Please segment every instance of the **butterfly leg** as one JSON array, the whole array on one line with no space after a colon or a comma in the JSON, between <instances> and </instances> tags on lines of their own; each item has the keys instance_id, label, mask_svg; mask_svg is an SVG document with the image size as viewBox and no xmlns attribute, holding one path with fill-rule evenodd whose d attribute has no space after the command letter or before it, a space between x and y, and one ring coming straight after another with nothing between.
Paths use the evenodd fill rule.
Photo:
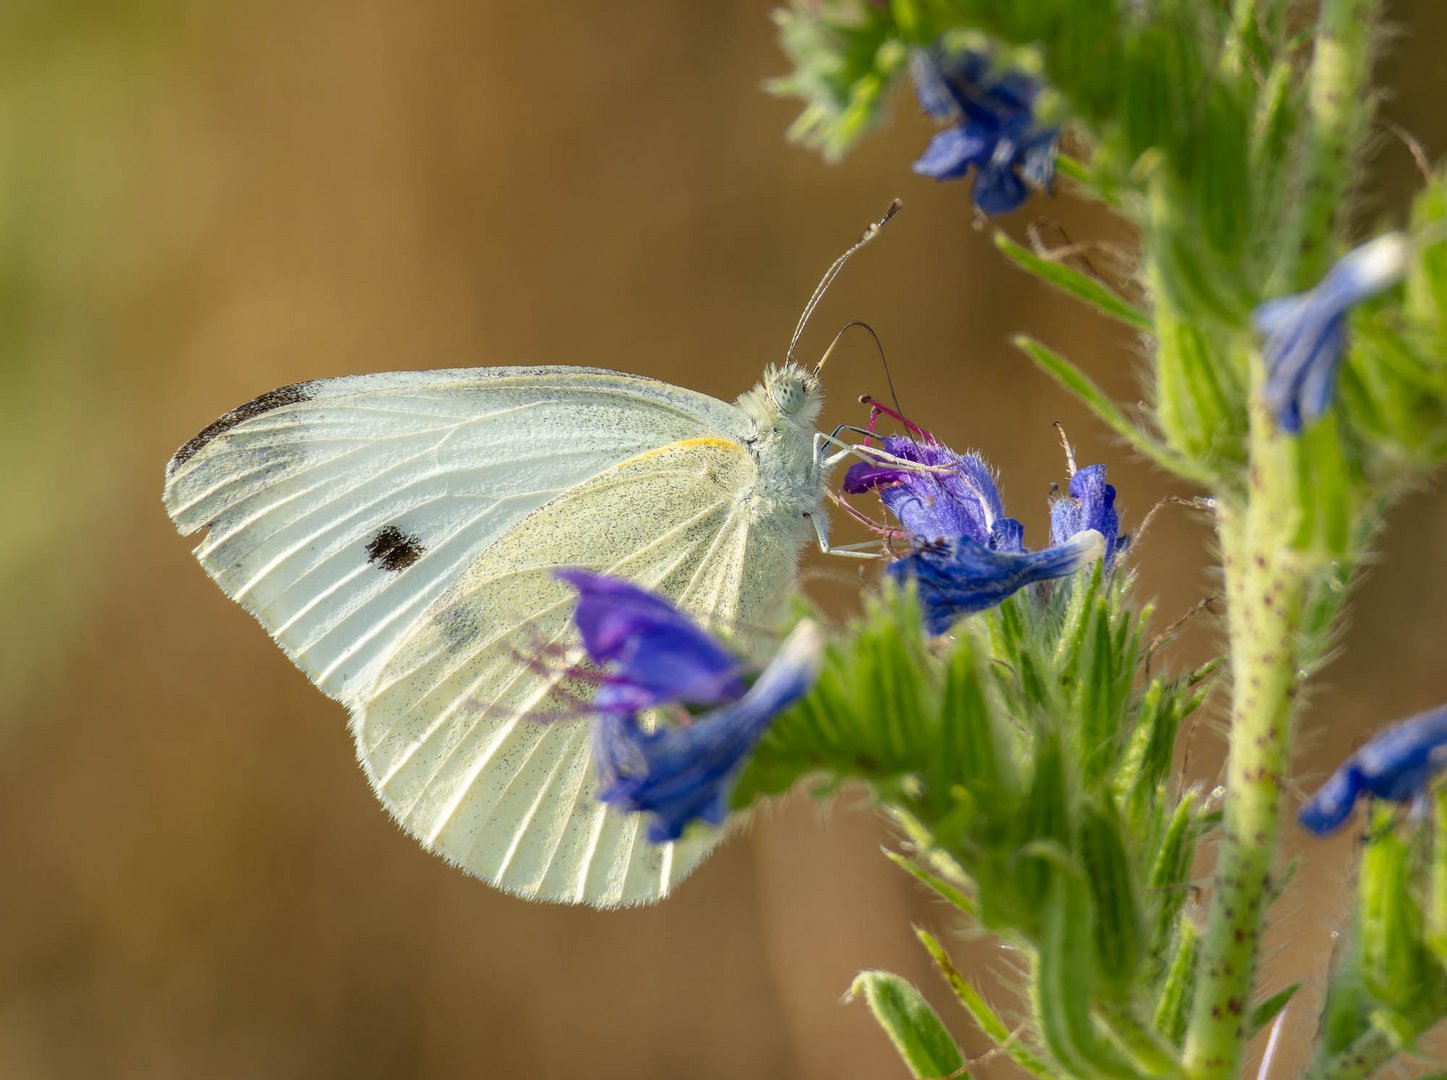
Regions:
<instances>
[{"instance_id":1,"label":"butterfly leg","mask_svg":"<svg viewBox=\"0 0 1447 1080\"><path fill-rule=\"evenodd\" d=\"M806 514L814 528L821 553L844 557L870 559L877 559L883 557L884 553L880 551L878 541L868 541L854 544L835 546L830 543L827 519L823 514Z\"/></svg>"},{"instance_id":2,"label":"butterfly leg","mask_svg":"<svg viewBox=\"0 0 1447 1080\"><path fill-rule=\"evenodd\" d=\"M924 472L951 472L954 466L933 466L894 455L880 448L845 442L834 436L817 431L814 435L814 457L820 469L827 472L849 458L892 464L911 471ZM826 455L823 450L827 446L838 448L834 452Z\"/></svg>"}]
</instances>

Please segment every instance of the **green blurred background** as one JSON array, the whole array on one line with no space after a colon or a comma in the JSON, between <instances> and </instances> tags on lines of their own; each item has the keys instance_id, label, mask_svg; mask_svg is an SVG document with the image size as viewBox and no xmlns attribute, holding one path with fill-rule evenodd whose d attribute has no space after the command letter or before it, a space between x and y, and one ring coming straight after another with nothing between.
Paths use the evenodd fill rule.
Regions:
<instances>
[{"instance_id":1,"label":"green blurred background","mask_svg":"<svg viewBox=\"0 0 1447 1080\"><path fill-rule=\"evenodd\" d=\"M940 993L909 931L911 920L945 929L950 919L877 854L888 833L859 795L821 809L798 797L764 813L657 909L602 913L536 906L498 894L428 856L387 821L355 764L342 710L321 696L197 567L160 507L161 467L174 448L225 409L283 382L366 371L491 363L587 363L655 375L731 399L779 355L822 268L897 194L908 210L842 277L816 316L801 353L815 357L847 319L869 319L884 340L904 406L954 445L982 449L1002 470L1010 510L1042 538L1048 485L1064 472L1051 421L1065 421L1083 460L1108 462L1129 528L1171 487L1124 453L1007 345L1025 327L1081 362L1119 397L1136 397L1137 343L1004 265L971 219L966 190L909 174L929 128L904 101L891 128L836 168L782 141L795 107L761 93L761 80L782 70L766 2L525 5L438 0L252 0L9 0L0 10L0 566L0 1077L869 1077L901 1075L884 1037L840 995L860 967L892 967L926 986L967 1044L972 1033ZM1403 508L1305 722L1297 776L1310 785L1378 723L1447 698L1438 637L1447 587L1444 502L1426 492ZM1351 838L1318 844L1284 899L1267 975L1309 984L1288 1022L1287 1044L1305 1044L1334 926L1346 909ZM1432 0L1401 0L1381 73L1391 89L1383 117L1416 134L1434 156L1447 147L1447 8ZM1209 531L1186 510L1166 511L1134 560L1165 624L1211 591ZM1090 207L1066 197L1033 201L1005 227L1081 244L1100 267L1130 235ZM860 421L859 393L887 391L871 346L856 336L831 359L825 422ZM1418 178L1404 143L1383 126L1363 221L1396 221ZM987 981L1012 969L1009 954L965 938L955 946L969 973ZM1214 783L1221 732L1207 723L1191 739L1190 773ZM1180 665L1208 655L1219 629L1210 614L1191 623L1174 654ZM808 588L832 603L858 568L814 560ZM1293 826L1288 855L1308 846Z\"/></svg>"}]
</instances>

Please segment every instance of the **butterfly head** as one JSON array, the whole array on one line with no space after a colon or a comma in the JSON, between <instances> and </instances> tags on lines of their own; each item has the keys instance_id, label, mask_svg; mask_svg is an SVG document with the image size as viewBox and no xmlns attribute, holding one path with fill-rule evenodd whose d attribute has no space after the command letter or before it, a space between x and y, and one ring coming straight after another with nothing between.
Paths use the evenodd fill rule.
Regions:
<instances>
[{"instance_id":1,"label":"butterfly head","mask_svg":"<svg viewBox=\"0 0 1447 1080\"><path fill-rule=\"evenodd\" d=\"M812 427L821 409L823 397L819 380L815 372L790 360L781 365L772 365L765 370L761 388L765 404L780 418L789 420L806 427Z\"/></svg>"}]
</instances>

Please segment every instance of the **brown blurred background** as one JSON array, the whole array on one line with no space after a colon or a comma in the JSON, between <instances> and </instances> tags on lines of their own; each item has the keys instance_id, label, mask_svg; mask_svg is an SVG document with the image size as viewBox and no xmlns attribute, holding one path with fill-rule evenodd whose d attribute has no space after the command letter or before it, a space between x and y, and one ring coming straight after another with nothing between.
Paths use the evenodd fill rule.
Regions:
<instances>
[{"instance_id":1,"label":"brown blurred background","mask_svg":"<svg viewBox=\"0 0 1447 1080\"><path fill-rule=\"evenodd\" d=\"M949 930L952 921L877 853L887 833L861 798L787 801L729 844L656 909L604 913L537 906L498 894L428 856L387 822L355 764L342 710L322 697L197 567L160 507L161 466L174 448L222 411L282 382L359 372L486 363L586 363L647 373L732 398L780 353L821 270L897 194L908 212L839 279L801 350L815 356L848 318L868 319L884 339L905 406L954 445L980 448L1002 469L1009 506L1041 540L1048 484L1064 471L1050 421L1064 420L1083 460L1108 462L1129 527L1170 487L1119 449L1007 344L1027 327L1129 400L1139 366L1132 339L1003 265L972 222L964 186L931 184L908 171L929 130L905 102L891 127L834 169L782 140L796 106L762 94L760 81L784 70L765 3L624 5L305 0L9 0L0 10L0 428L4 530L0 534L0 1077L867 1077L903 1075L863 1008L838 1000L858 968L895 968L925 986L969 1046L980 1045L923 962L910 921ZM1380 722L1447 698L1439 651L1447 507L1427 491L1400 510L1339 658L1311 703L1297 775L1309 785ZM1269 976L1309 983L1286 1035L1304 1045L1333 926L1347 906L1349 839L1308 845L1292 827L1288 852L1311 855L1284 901ZM1399 31L1381 68L1392 94L1384 113L1439 155L1447 144L1445 8L1429 0L1391 4ZM1166 512L1137 556L1143 594L1160 599L1160 626L1212 591L1207 528L1184 511ZM1034 201L1004 224L1090 244L1129 241L1120 226L1067 197ZM886 391L868 340L849 339L831 363L826 422L859 421L858 393ZM1418 178L1402 143L1383 134L1368 214L1396 221ZM968 973L986 981L1011 965L985 942L956 941ZM1220 761L1220 732L1200 728L1189 767L1209 783ZM1218 629L1206 615L1181 640L1178 664L1207 655Z\"/></svg>"}]
</instances>

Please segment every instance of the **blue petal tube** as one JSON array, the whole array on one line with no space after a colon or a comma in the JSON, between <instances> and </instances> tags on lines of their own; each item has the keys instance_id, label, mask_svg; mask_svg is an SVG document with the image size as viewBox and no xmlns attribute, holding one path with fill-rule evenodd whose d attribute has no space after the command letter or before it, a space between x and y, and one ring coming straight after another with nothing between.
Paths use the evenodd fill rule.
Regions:
<instances>
[{"instance_id":1,"label":"blue petal tube","mask_svg":"<svg viewBox=\"0 0 1447 1080\"><path fill-rule=\"evenodd\" d=\"M653 843L677 840L694 819L719 826L727 815L729 793L740 765L777 714L801 698L817 678L823 655L822 637L816 624L806 620L797 626L745 696L680 726L644 732L635 715L604 714L595 733L595 754L603 784L599 799L622 811L653 814L646 836Z\"/></svg>"},{"instance_id":2,"label":"blue petal tube","mask_svg":"<svg viewBox=\"0 0 1447 1080\"><path fill-rule=\"evenodd\" d=\"M583 570L562 570L556 576L577 588L580 596L573 616L591 661L613 667L591 704L597 712L627 715L671 701L706 706L735 698L745 692L738 662L729 651L669 602L625 581Z\"/></svg>"},{"instance_id":3,"label":"blue petal tube","mask_svg":"<svg viewBox=\"0 0 1447 1080\"><path fill-rule=\"evenodd\" d=\"M1353 306L1385 290L1402 277L1409 262L1411 243L1403 233L1387 233L1347 253L1332 267L1315 288L1303 293L1268 301L1253 312L1253 324L1261 337L1267 372L1265 396L1280 428L1294 435L1325 412L1333 398L1337 371L1347 346L1346 317Z\"/></svg>"},{"instance_id":4,"label":"blue petal tube","mask_svg":"<svg viewBox=\"0 0 1447 1080\"><path fill-rule=\"evenodd\" d=\"M934 634L944 633L961 617L994 606L1025 586L1041 581L1068 576L1103 555L1106 543L1099 532L1088 530L1075 535L1065 543L1041 551L1016 553L992 550L966 537L927 547L890 565L889 572L899 579L915 578L928 630Z\"/></svg>"},{"instance_id":5,"label":"blue petal tube","mask_svg":"<svg viewBox=\"0 0 1447 1080\"><path fill-rule=\"evenodd\" d=\"M1417 715L1393 725L1374 737L1340 766L1310 801L1299 810L1298 821L1317 835L1326 835L1338 829L1349 817L1358 799L1365 795L1401 803L1408 802L1423 794L1437 773L1447 767L1447 705Z\"/></svg>"}]
</instances>

